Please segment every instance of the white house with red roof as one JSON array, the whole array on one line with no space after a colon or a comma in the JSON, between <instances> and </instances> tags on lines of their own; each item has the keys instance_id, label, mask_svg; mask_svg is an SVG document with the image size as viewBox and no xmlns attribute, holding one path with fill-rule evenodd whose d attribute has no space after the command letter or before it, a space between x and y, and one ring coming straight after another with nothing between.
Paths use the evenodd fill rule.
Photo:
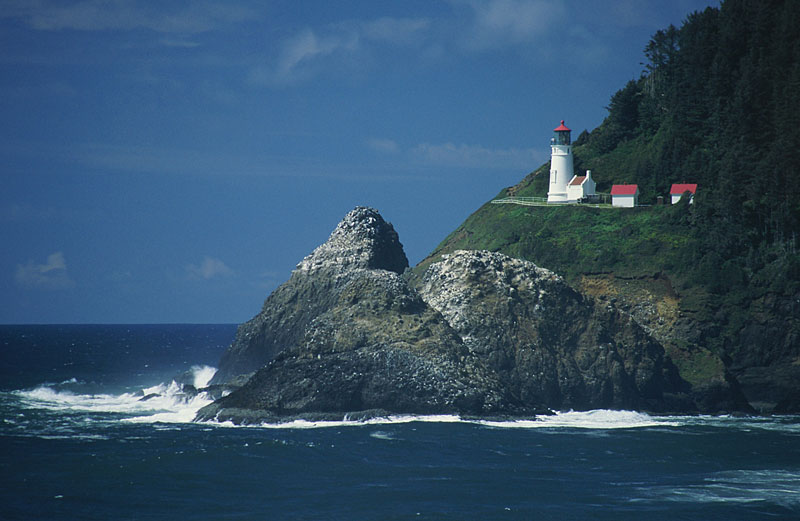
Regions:
<instances>
[{"instance_id":1,"label":"white house with red roof","mask_svg":"<svg viewBox=\"0 0 800 521\"><path fill-rule=\"evenodd\" d=\"M611 190L612 206L632 208L638 206L638 202L639 192L638 185L634 184L622 184L618 185L613 185Z\"/></svg>"},{"instance_id":2,"label":"white house with red roof","mask_svg":"<svg viewBox=\"0 0 800 521\"><path fill-rule=\"evenodd\" d=\"M678 183L676 184L672 184L670 191L671 199L671 204L675 204L680 201L684 194L689 193L689 204L693 204L693 200L697 189L698 184L682 184Z\"/></svg>"},{"instance_id":3,"label":"white house with red roof","mask_svg":"<svg viewBox=\"0 0 800 521\"><path fill-rule=\"evenodd\" d=\"M586 175L582 176L574 175L568 184L566 190L568 202L576 202L588 196L596 195L596 183L591 177L591 171L587 170Z\"/></svg>"}]
</instances>

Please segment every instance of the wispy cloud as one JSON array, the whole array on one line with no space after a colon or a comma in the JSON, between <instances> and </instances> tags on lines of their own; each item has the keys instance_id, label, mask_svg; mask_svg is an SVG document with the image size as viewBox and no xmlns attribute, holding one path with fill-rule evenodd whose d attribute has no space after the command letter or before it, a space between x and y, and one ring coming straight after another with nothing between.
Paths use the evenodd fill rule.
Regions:
<instances>
[{"instance_id":1,"label":"wispy cloud","mask_svg":"<svg viewBox=\"0 0 800 521\"><path fill-rule=\"evenodd\" d=\"M354 32L349 32L324 36L319 36L310 29L305 29L286 42L278 60L272 78L279 82L291 82L308 74L319 60L339 52L347 53L356 51L359 47L359 35Z\"/></svg>"},{"instance_id":2,"label":"wispy cloud","mask_svg":"<svg viewBox=\"0 0 800 521\"><path fill-rule=\"evenodd\" d=\"M452 5L466 10L471 21L467 29L463 34L462 45L469 48L486 49L495 48L513 44L527 43L538 40L553 33L556 29L564 26L560 22L566 18L567 10L562 1L546 0L451 0Z\"/></svg>"},{"instance_id":3,"label":"wispy cloud","mask_svg":"<svg viewBox=\"0 0 800 521\"><path fill-rule=\"evenodd\" d=\"M504 149L490 148L479 145L455 144L451 143L437 144L422 143L412 149L411 154L416 160L427 164L450 167L496 169L509 168L528 169L542 161L540 150L530 148L508 148Z\"/></svg>"},{"instance_id":4,"label":"wispy cloud","mask_svg":"<svg viewBox=\"0 0 800 521\"><path fill-rule=\"evenodd\" d=\"M198 264L190 264L186 266L186 271L190 278L207 280L218 277L228 277L234 274L233 270L226 265L222 260L208 256L204 256L203 260Z\"/></svg>"},{"instance_id":5,"label":"wispy cloud","mask_svg":"<svg viewBox=\"0 0 800 521\"><path fill-rule=\"evenodd\" d=\"M64 152L68 159L95 170L107 173L120 172L194 175L261 174L265 173L264 158L248 156L242 157L213 150L189 149L184 148L134 145L115 145L92 143L78 146Z\"/></svg>"},{"instance_id":6,"label":"wispy cloud","mask_svg":"<svg viewBox=\"0 0 800 521\"><path fill-rule=\"evenodd\" d=\"M10 0L3 3L0 17L19 19L34 29L47 31L64 30L98 31L148 29L162 33L196 34L216 29L222 26L258 18L257 12L245 6L229 3L216 3L208 1L191 2L175 7L170 4L153 3L147 4L137 0L88 0L68 2L53 0Z\"/></svg>"},{"instance_id":7,"label":"wispy cloud","mask_svg":"<svg viewBox=\"0 0 800 521\"><path fill-rule=\"evenodd\" d=\"M365 38L369 40L388 42L397 45L412 45L418 43L420 36L429 28L431 24L430 20L423 18L394 18L384 17L375 20L357 23L355 30L361 32Z\"/></svg>"},{"instance_id":8,"label":"wispy cloud","mask_svg":"<svg viewBox=\"0 0 800 521\"><path fill-rule=\"evenodd\" d=\"M201 45L199 42L185 39L163 38L165 39L161 39L159 43L165 47L189 49L200 47Z\"/></svg>"},{"instance_id":9,"label":"wispy cloud","mask_svg":"<svg viewBox=\"0 0 800 521\"><path fill-rule=\"evenodd\" d=\"M17 203L18 202L0 205L0 222L7 222L11 223L28 222L45 221L53 219L56 214L54 209L50 207L45 207L23 202Z\"/></svg>"},{"instance_id":10,"label":"wispy cloud","mask_svg":"<svg viewBox=\"0 0 800 521\"><path fill-rule=\"evenodd\" d=\"M147 174L168 174L198 176L223 176L236 175L259 176L326 177L329 173L323 172L326 163L322 160L308 157L278 156L265 152L255 152L247 154L239 154L211 148L207 149L134 145L125 145L92 143L75 146L62 151L59 158L69 162L75 162L95 172L107 174L118 173Z\"/></svg>"},{"instance_id":11,"label":"wispy cloud","mask_svg":"<svg viewBox=\"0 0 800 521\"><path fill-rule=\"evenodd\" d=\"M34 261L29 261L25 264L21 264L17 265L14 279L17 284L22 287L28 289L59 290L63 290L73 288L76 284L70 277L67 271L67 266L63 252L59 251L49 255L45 263L41 264Z\"/></svg>"},{"instance_id":12,"label":"wispy cloud","mask_svg":"<svg viewBox=\"0 0 800 521\"><path fill-rule=\"evenodd\" d=\"M225 177L234 176L358 179L376 179L373 173L361 175L354 173L364 166L360 164L333 164L325 158L313 154L307 155L277 154L267 151L255 151L245 154L216 149L212 146L206 149L171 147L90 143L65 147L50 155L55 160L81 165L87 171L99 174L172 175ZM16 219L22 209L0 207L0 219ZM275 132L275 136L288 136L298 139L306 139L311 135Z\"/></svg>"},{"instance_id":13,"label":"wispy cloud","mask_svg":"<svg viewBox=\"0 0 800 521\"><path fill-rule=\"evenodd\" d=\"M420 165L446 167L490 169L518 169L526 171L546 160L545 152L536 148L494 148L476 144L457 144L450 142L434 144L430 143L421 143L410 148L403 148L394 140L383 138L372 138L365 141L366 147L379 154L395 156L404 162Z\"/></svg>"},{"instance_id":14,"label":"wispy cloud","mask_svg":"<svg viewBox=\"0 0 800 521\"><path fill-rule=\"evenodd\" d=\"M367 21L350 21L332 25L320 31L309 28L302 29L279 44L277 55L271 60L259 64L252 68L249 77L254 84L271 86L293 84L313 76L328 62L336 58L342 62L346 59L351 59L371 44L385 44L399 46L415 44L431 23L426 19L384 18Z\"/></svg>"},{"instance_id":15,"label":"wispy cloud","mask_svg":"<svg viewBox=\"0 0 800 521\"><path fill-rule=\"evenodd\" d=\"M393 140L389 139L381 138L371 138L366 141L367 146L372 150L380 153L391 154L397 154L400 150L398 143Z\"/></svg>"}]
</instances>

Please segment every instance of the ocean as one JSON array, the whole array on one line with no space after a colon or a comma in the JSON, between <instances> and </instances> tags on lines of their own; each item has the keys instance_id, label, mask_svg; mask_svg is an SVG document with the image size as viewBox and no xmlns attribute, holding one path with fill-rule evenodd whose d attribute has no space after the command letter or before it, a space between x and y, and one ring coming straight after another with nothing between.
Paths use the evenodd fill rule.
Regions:
<instances>
[{"instance_id":1,"label":"ocean","mask_svg":"<svg viewBox=\"0 0 800 521\"><path fill-rule=\"evenodd\" d=\"M235 332L235 325L53 325L49 326L0 326L0 519L5 520L721 520L800 519L800 417L655 416L629 411L568 412L516 422L468 421L452 416L422 417L401 416L363 422L348 421L238 427L226 423L193 423L194 412L210 400L181 392L184 385L204 386Z\"/></svg>"}]
</instances>

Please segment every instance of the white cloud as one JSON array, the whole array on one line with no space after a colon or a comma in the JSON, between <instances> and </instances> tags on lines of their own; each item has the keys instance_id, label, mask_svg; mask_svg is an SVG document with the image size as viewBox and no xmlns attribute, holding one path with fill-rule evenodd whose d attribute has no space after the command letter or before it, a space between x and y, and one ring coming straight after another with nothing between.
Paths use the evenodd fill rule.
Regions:
<instances>
[{"instance_id":1,"label":"white cloud","mask_svg":"<svg viewBox=\"0 0 800 521\"><path fill-rule=\"evenodd\" d=\"M340 51L355 51L359 45L357 33L337 34L319 37L312 29L306 28L283 42L277 58L272 65L261 64L253 68L250 73L249 78L252 83L260 85L282 85L294 83L313 75L315 66L319 66L321 59Z\"/></svg>"},{"instance_id":2,"label":"white cloud","mask_svg":"<svg viewBox=\"0 0 800 521\"><path fill-rule=\"evenodd\" d=\"M385 17L376 20L364 22L359 25L359 30L366 39L377 41L383 41L398 45L409 45L417 43L422 36L422 33L428 29L430 25L430 20L422 18L391 18Z\"/></svg>"},{"instance_id":3,"label":"white cloud","mask_svg":"<svg viewBox=\"0 0 800 521\"><path fill-rule=\"evenodd\" d=\"M198 278L206 280L216 277L227 277L233 275L233 270L227 266L224 262L219 259L207 256L205 256L199 265L189 264L186 268L187 272L191 278Z\"/></svg>"},{"instance_id":4,"label":"white cloud","mask_svg":"<svg viewBox=\"0 0 800 521\"><path fill-rule=\"evenodd\" d=\"M25 264L19 264L16 269L15 276L15 281L19 286L30 289L61 290L75 287L75 283L69 276L63 252L58 251L49 255L45 264L39 264L33 261L29 261Z\"/></svg>"},{"instance_id":5,"label":"white cloud","mask_svg":"<svg viewBox=\"0 0 800 521\"><path fill-rule=\"evenodd\" d=\"M409 149L404 149L394 140L383 138L371 138L366 140L367 147L380 154L397 156L401 161L432 166L467 168L496 169L519 169L527 171L547 159L541 150L534 148L491 148L476 144L457 144L450 142L436 144L426 143L421 143Z\"/></svg>"},{"instance_id":6,"label":"white cloud","mask_svg":"<svg viewBox=\"0 0 800 521\"><path fill-rule=\"evenodd\" d=\"M452 0L456 6L466 6L472 18L472 28L465 33L464 46L471 48L496 48L511 44L526 43L539 40L548 35L558 34L558 30L564 26L563 21L567 12L563 2L551 0Z\"/></svg>"},{"instance_id":7,"label":"white cloud","mask_svg":"<svg viewBox=\"0 0 800 521\"><path fill-rule=\"evenodd\" d=\"M338 58L344 64L344 58L351 58L364 50L367 45L380 43L401 46L416 44L431 23L426 19L381 18L370 21L353 21L340 23L329 27L322 31L305 28L283 41L279 48L276 58L269 63L261 63L251 70L249 78L254 84L265 85L283 85L295 83L313 76L331 59Z\"/></svg>"},{"instance_id":8,"label":"white cloud","mask_svg":"<svg viewBox=\"0 0 800 521\"><path fill-rule=\"evenodd\" d=\"M487 148L480 145L455 144L451 143L437 144L422 143L416 146L411 152L416 159L427 164L451 167L492 169L497 168L509 168L530 169L542 161L540 150L530 148L522 149L518 148L498 149Z\"/></svg>"},{"instance_id":9,"label":"white cloud","mask_svg":"<svg viewBox=\"0 0 800 521\"><path fill-rule=\"evenodd\" d=\"M381 153L390 154L394 154L398 153L400 149L398 144L394 141L390 139L378 138L372 138L368 139L366 143L369 148L377 152Z\"/></svg>"},{"instance_id":10,"label":"white cloud","mask_svg":"<svg viewBox=\"0 0 800 521\"><path fill-rule=\"evenodd\" d=\"M165 38L160 40L160 44L166 47L189 49L198 47L201 45L199 42L185 39L177 39Z\"/></svg>"},{"instance_id":11,"label":"white cloud","mask_svg":"<svg viewBox=\"0 0 800 521\"><path fill-rule=\"evenodd\" d=\"M286 43L277 64L276 75L278 79L289 80L312 64L316 59L323 58L340 51L349 52L357 50L359 45L359 38L357 33L336 34L322 37L317 36L314 32L306 28Z\"/></svg>"}]
</instances>

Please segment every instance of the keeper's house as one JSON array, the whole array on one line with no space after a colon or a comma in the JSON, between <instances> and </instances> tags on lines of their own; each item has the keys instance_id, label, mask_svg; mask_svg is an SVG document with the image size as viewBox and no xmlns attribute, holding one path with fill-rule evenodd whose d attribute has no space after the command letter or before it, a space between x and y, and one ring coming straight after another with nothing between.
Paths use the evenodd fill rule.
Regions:
<instances>
[{"instance_id":1,"label":"keeper's house","mask_svg":"<svg viewBox=\"0 0 800 521\"><path fill-rule=\"evenodd\" d=\"M693 204L693 200L697 189L698 184L672 184L670 192L671 198L671 204L675 204L680 201L684 194L689 193L689 204Z\"/></svg>"},{"instance_id":2,"label":"keeper's house","mask_svg":"<svg viewBox=\"0 0 800 521\"><path fill-rule=\"evenodd\" d=\"M639 190L637 184L627 184L623 185L613 185L611 190L612 206L632 208L638 205Z\"/></svg>"},{"instance_id":3,"label":"keeper's house","mask_svg":"<svg viewBox=\"0 0 800 521\"><path fill-rule=\"evenodd\" d=\"M566 187L567 201L572 203L582 201L589 197L596 195L596 183L591 177L591 171L587 170L586 175L582 176L574 175Z\"/></svg>"}]
</instances>

